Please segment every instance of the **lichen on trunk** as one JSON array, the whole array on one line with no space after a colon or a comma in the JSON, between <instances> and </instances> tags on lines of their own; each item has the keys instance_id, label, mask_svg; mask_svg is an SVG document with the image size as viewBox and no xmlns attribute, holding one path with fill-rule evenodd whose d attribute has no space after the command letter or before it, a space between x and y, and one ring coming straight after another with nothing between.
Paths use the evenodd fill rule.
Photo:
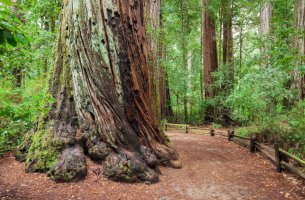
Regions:
<instances>
[{"instance_id":1,"label":"lichen on trunk","mask_svg":"<svg viewBox=\"0 0 305 200\"><path fill-rule=\"evenodd\" d=\"M17 158L26 162L28 172L41 172L48 171L51 178L57 181L70 181L83 179L87 173L86 166L86 155L92 159L102 163L105 176L113 180L130 182L143 181L158 182L158 168L159 164L175 167L181 167L178 154L167 140L165 135L158 128L154 119L149 84L148 68L146 60L145 31L144 17L142 1L134 0L119 1L111 0L93 0L89 1L81 0L64 0L56 52L56 59L50 83L50 92L56 100L51 106L51 110L48 116L42 117L37 128L27 135L17 154Z\"/></svg>"}]
</instances>

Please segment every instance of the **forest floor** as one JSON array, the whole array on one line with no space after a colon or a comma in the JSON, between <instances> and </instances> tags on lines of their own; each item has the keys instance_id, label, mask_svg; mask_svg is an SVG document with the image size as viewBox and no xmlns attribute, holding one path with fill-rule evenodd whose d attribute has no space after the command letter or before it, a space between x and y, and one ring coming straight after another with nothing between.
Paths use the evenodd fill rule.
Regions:
<instances>
[{"instance_id":1,"label":"forest floor","mask_svg":"<svg viewBox=\"0 0 305 200\"><path fill-rule=\"evenodd\" d=\"M119 199L126 200L131 199L148 200L152 199L165 200L189 199L212 200L228 200L232 199L236 200L257 199L262 200L301 199L305 199L305 186L301 181L289 174L284 173L280 174L275 172L275 167L267 160L256 153L252 154L246 149L234 143L227 142L225 138L217 137L211 137L206 134L184 134L177 130L170 130L168 134L172 140L179 152L183 165L183 169L161 168L162 174L160 182L156 184L149 185L142 183L132 184L117 183L100 178L96 183L96 176L91 172L100 165L98 165L88 160L88 175L86 180L76 183L55 183L48 178L45 174L28 174L24 172L24 164L16 162L11 153L0 159L0 200L12 199L17 200L35 199L39 200L48 199L53 200L78 199L91 200L98 199L102 200L113 199Z\"/></svg>"}]
</instances>

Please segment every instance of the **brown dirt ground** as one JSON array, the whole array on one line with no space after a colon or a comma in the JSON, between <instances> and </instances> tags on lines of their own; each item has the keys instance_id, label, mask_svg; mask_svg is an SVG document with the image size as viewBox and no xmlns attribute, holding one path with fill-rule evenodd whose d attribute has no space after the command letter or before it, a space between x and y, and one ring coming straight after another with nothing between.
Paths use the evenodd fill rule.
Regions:
<instances>
[{"instance_id":1,"label":"brown dirt ground","mask_svg":"<svg viewBox=\"0 0 305 200\"><path fill-rule=\"evenodd\" d=\"M296 200L301 199L305 199L305 185L301 181L289 174L284 173L280 174L276 173L273 165L258 154L251 154L248 150L233 143L226 142L226 139L219 136L213 137L199 133L207 133L207 131L202 131L196 130L196 134L183 134L182 131L170 130L168 134L179 151L183 165L183 169L161 168L162 174L160 182L152 185L147 185L143 183L133 184L116 183L106 180L101 177L99 181L95 182L96 176L91 172L99 166L88 160L88 175L86 180L76 183L55 183L48 178L45 174L28 174L24 172L24 164L16 162L10 153L0 160L0 200L12 199L17 200L35 199L40 200L46 199L55 200L78 199L91 200L98 199L102 200L115 199L119 199L126 200L131 199L148 200L152 199L165 200L187 199L214 200L231 200L261 199L272 200L291 199Z\"/></svg>"}]
</instances>

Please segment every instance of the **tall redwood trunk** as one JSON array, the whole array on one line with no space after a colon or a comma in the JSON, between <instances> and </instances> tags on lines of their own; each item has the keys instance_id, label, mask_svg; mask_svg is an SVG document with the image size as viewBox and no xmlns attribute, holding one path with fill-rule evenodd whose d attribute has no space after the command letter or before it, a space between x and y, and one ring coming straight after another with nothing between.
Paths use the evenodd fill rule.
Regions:
<instances>
[{"instance_id":1,"label":"tall redwood trunk","mask_svg":"<svg viewBox=\"0 0 305 200\"><path fill-rule=\"evenodd\" d=\"M206 99L213 98L215 94L215 92L211 86L213 83L213 78L212 76L213 72L217 71L218 67L217 54L216 35L215 30L215 22L213 18L207 9L205 5L207 0L203 0L204 6L203 16L204 22L204 26L203 30L204 34L203 40L204 50L204 79L205 97Z\"/></svg>"},{"instance_id":2,"label":"tall redwood trunk","mask_svg":"<svg viewBox=\"0 0 305 200\"><path fill-rule=\"evenodd\" d=\"M160 124L161 116L160 100L159 81L160 73L159 75L160 66L160 62L158 57L160 53L159 44L159 36L158 31L160 28L160 18L161 0L146 0L145 3L146 19L147 25L151 31L151 32L148 36L147 42L148 50L148 54L147 56L150 75L150 86L152 98L153 107L153 111L155 114L157 123Z\"/></svg>"},{"instance_id":3,"label":"tall redwood trunk","mask_svg":"<svg viewBox=\"0 0 305 200\"><path fill-rule=\"evenodd\" d=\"M216 37L215 24L215 20L212 15L211 11L208 10L207 6L208 0L203 0L203 38L204 60L204 81L205 99L211 99L216 95L216 91L213 87L214 82L213 73L217 71L218 70L217 51ZM211 120L215 118L215 109L212 105L206 110L206 120L210 121Z\"/></svg>"},{"instance_id":4,"label":"tall redwood trunk","mask_svg":"<svg viewBox=\"0 0 305 200\"><path fill-rule=\"evenodd\" d=\"M38 128L27 135L17 154L17 158L25 160L28 172L41 171L48 171L52 179L59 181L69 181L81 179L86 175L85 153L93 160L100 161L103 165L103 173L108 179L132 182L144 180L154 182L158 181L157 169L159 164L180 167L177 153L170 145L164 134L160 131L155 123L150 92L148 67L146 60L146 52L143 2L138 0L115 1L81 0L64 0L56 52L56 59L52 79L50 83L50 92L56 100L51 106L50 114L41 119Z\"/></svg>"},{"instance_id":5,"label":"tall redwood trunk","mask_svg":"<svg viewBox=\"0 0 305 200\"><path fill-rule=\"evenodd\" d=\"M169 84L168 75L166 71L166 69L162 68L165 66L162 66L160 67L159 88L160 101L161 117L163 119L167 119L165 118L173 116L173 112L171 104L171 98ZM163 45L161 45L161 52L160 52L162 55L160 57L165 60L166 58L166 53L165 46Z\"/></svg>"},{"instance_id":6,"label":"tall redwood trunk","mask_svg":"<svg viewBox=\"0 0 305 200\"><path fill-rule=\"evenodd\" d=\"M162 13L160 13L160 29L159 48L159 59L161 60L159 76L159 88L160 100L161 118L164 119L173 116L173 112L171 104L171 98L169 84L168 76L166 66L161 63L165 63L165 62L167 58L166 46L162 37L164 37L165 33L164 32L163 22Z\"/></svg>"},{"instance_id":7,"label":"tall redwood trunk","mask_svg":"<svg viewBox=\"0 0 305 200\"><path fill-rule=\"evenodd\" d=\"M161 0L145 0L145 7L147 15L146 17L147 25L151 31L148 37L148 62L150 74L151 90L153 101L153 107L157 117L158 124L160 124L160 120L167 117L172 115L172 110L171 110L169 89L166 71L162 65L162 61L165 60L166 55L164 42L162 42L163 30L161 10Z\"/></svg>"}]
</instances>

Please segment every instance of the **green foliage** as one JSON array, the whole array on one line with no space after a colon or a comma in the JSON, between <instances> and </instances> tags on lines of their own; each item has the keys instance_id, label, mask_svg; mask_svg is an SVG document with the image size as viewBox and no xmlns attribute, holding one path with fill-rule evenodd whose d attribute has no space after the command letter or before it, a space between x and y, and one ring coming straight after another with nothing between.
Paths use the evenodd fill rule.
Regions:
<instances>
[{"instance_id":1,"label":"green foliage","mask_svg":"<svg viewBox=\"0 0 305 200\"><path fill-rule=\"evenodd\" d=\"M0 153L13 148L20 143L23 136L29 129L33 128L35 120L42 115L47 113L49 109L45 106L53 100L46 91L46 81L42 79L36 79L29 82L26 88L20 88L15 89L12 83L4 80L0 82L0 98L1 102L0 109Z\"/></svg>"},{"instance_id":2,"label":"green foliage","mask_svg":"<svg viewBox=\"0 0 305 200\"><path fill-rule=\"evenodd\" d=\"M168 75L168 79L170 87L171 97L171 104L175 114L176 115L171 117L167 120L178 122L185 123L184 112L183 113L184 105L184 96L186 97L188 106L188 122L193 123L202 123L202 103L199 97L201 96L200 85L200 74L202 69L201 64L201 46L200 33L201 13L200 0L193 0L189 1L181 0L177 1L173 0L163 2L162 9L162 15L164 27L164 35L162 39L164 45L166 45L166 59L162 61L162 63Z\"/></svg>"},{"instance_id":3,"label":"green foliage","mask_svg":"<svg viewBox=\"0 0 305 200\"><path fill-rule=\"evenodd\" d=\"M222 124L212 123L212 128L222 128L222 125L220 125Z\"/></svg>"},{"instance_id":4,"label":"green foliage","mask_svg":"<svg viewBox=\"0 0 305 200\"><path fill-rule=\"evenodd\" d=\"M47 91L48 77L48 72L52 64L53 66L52 51L54 46L55 36L55 32L48 31L41 23L41 16L36 5L41 5L34 0L23 3L18 3L13 5L5 1L6 4L0 3L0 49L1 53L0 58L0 148L0 154L12 149L19 145L25 133L34 127L34 124L40 116L47 114L49 109L45 106L53 101ZM48 10L57 21L59 7L52 11L52 7L49 8L45 7L44 10ZM58 1L44 1L43 4L53 3ZM14 6L14 9L10 8L7 6Z\"/></svg>"},{"instance_id":5,"label":"green foliage","mask_svg":"<svg viewBox=\"0 0 305 200\"><path fill-rule=\"evenodd\" d=\"M4 5L0 3L0 53L3 54L4 48L8 45L13 46L11 47L16 47L18 43L22 44L23 45L29 45L30 39L25 33L22 22L16 17L16 15L9 10L8 5L12 5L9 1L5 1L3 2L7 5Z\"/></svg>"},{"instance_id":6,"label":"green foliage","mask_svg":"<svg viewBox=\"0 0 305 200\"><path fill-rule=\"evenodd\" d=\"M278 114L282 113L284 109L282 103L285 98L289 98L289 90L285 89L285 84L289 77L283 71L273 68L259 69L254 70L243 77L238 83L233 94L228 98L227 102L234 107L234 116L236 120L242 121L246 123L252 122L260 124L262 123L266 123Z\"/></svg>"},{"instance_id":7,"label":"green foliage","mask_svg":"<svg viewBox=\"0 0 305 200\"><path fill-rule=\"evenodd\" d=\"M260 132L259 131L257 128L258 127L252 126L250 127L242 127L235 129L235 134L240 135L238 136L249 137L253 135L255 135Z\"/></svg>"},{"instance_id":8,"label":"green foliage","mask_svg":"<svg viewBox=\"0 0 305 200\"><path fill-rule=\"evenodd\" d=\"M285 136L284 140L285 139L295 142L299 141L303 142L303 145L305 145L305 100L301 101L303 102L298 102L296 106L288 113L287 120L289 127L291 127L291 132L292 134Z\"/></svg>"},{"instance_id":9,"label":"green foliage","mask_svg":"<svg viewBox=\"0 0 305 200\"><path fill-rule=\"evenodd\" d=\"M201 33L201 9L197 9L202 1L169 0L164 2L162 8L163 14L164 36L162 40L166 44L167 54L167 59L163 62L169 77L171 96L171 103L175 115L167 120L184 123L184 95L186 94L188 107L189 123L203 123L208 109L213 108L213 126L228 122L242 125L235 131L242 136L258 135L262 140L271 141L278 139L288 144L294 149L299 149L295 152L304 151L305 130L304 101L300 101L298 91L291 88L291 72L294 68L301 75L305 75L304 55L293 48L293 38L304 38L304 31L297 31L294 27L294 1L288 1L272 0L273 11L270 34L263 36L259 33L260 25L260 13L264 0L249 1L243 0L233 1L234 63L234 82L228 78L231 69L222 62L223 38L222 34L223 28L222 23L225 16L221 16L221 1L213 0L207 1L206 8L215 21L216 25L216 35L219 70L213 74L214 82L211 86L216 93L215 98L207 99L202 98L201 83L202 70ZM187 63L183 57L191 51L192 55L191 61L192 69L188 70Z\"/></svg>"}]
</instances>

